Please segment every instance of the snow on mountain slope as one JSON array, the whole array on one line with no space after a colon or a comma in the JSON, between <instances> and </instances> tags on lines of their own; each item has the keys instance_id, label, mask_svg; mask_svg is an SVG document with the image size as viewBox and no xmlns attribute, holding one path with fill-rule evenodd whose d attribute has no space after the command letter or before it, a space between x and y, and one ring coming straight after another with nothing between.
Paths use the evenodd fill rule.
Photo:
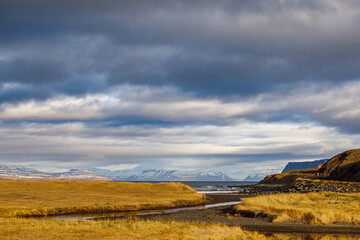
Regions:
<instances>
[{"instance_id":1,"label":"snow on mountain slope","mask_svg":"<svg viewBox=\"0 0 360 240\"><path fill-rule=\"evenodd\" d=\"M92 168L91 171L97 174L106 176L118 181L229 181L234 180L228 176L220 171L191 170L185 171L162 169L138 170L122 170L112 171L96 168Z\"/></svg>"},{"instance_id":2,"label":"snow on mountain slope","mask_svg":"<svg viewBox=\"0 0 360 240\"><path fill-rule=\"evenodd\" d=\"M260 170L257 170L257 171L250 174L242 181L259 181L263 180L266 176L272 174L277 173L281 170L279 169L264 169Z\"/></svg>"},{"instance_id":3,"label":"snow on mountain slope","mask_svg":"<svg viewBox=\"0 0 360 240\"><path fill-rule=\"evenodd\" d=\"M55 173L42 171L32 168L18 167L14 167L0 166L0 179L3 180L65 180L74 181L83 180L90 181L94 180L101 181L111 181L111 179L107 177L97 175L85 169L71 169L67 172L63 172Z\"/></svg>"},{"instance_id":4,"label":"snow on mountain slope","mask_svg":"<svg viewBox=\"0 0 360 240\"><path fill-rule=\"evenodd\" d=\"M265 178L268 174L266 173L251 173L253 174L249 174L243 181L260 181Z\"/></svg>"}]
</instances>

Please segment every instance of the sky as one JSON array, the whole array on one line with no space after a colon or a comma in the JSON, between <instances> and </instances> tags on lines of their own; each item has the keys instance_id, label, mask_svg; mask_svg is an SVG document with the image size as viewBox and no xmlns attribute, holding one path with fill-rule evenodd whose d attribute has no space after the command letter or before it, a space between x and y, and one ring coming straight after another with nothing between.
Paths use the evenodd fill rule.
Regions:
<instances>
[{"instance_id":1,"label":"sky","mask_svg":"<svg viewBox=\"0 0 360 240\"><path fill-rule=\"evenodd\" d=\"M0 0L0 164L25 166L39 168L84 168L101 167L115 170L132 168L153 169L163 168L176 169L213 169L223 171L236 178L244 178L248 173L272 169L281 169L288 161L304 161L324 158L325 147L329 158L347 149L359 148L360 141L360 2L356 0L213 0L155 0L138 1L90 0Z\"/></svg>"}]
</instances>

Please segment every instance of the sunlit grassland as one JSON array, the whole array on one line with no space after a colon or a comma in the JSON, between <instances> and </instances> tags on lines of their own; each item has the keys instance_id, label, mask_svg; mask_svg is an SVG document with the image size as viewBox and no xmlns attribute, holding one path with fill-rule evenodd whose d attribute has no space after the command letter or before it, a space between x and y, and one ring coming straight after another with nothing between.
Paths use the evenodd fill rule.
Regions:
<instances>
[{"instance_id":1,"label":"sunlit grassland","mask_svg":"<svg viewBox=\"0 0 360 240\"><path fill-rule=\"evenodd\" d=\"M134 239L161 240L218 240L222 239L229 240L248 240L252 239L257 240L300 240L304 239L323 240L353 240L358 239L358 235L354 237L350 236L314 235L309 236L305 239L303 235L289 234L275 234L271 236L267 236L255 232L245 231L238 227L232 227L216 224L188 223L184 222L144 221L128 220L106 221L71 221L26 219L16 218L0 218L0 239L7 240L18 240L22 239L33 240L43 239L52 240L60 240L95 239L99 240L104 239L108 240L117 239L136 240Z\"/></svg>"},{"instance_id":2,"label":"sunlit grassland","mask_svg":"<svg viewBox=\"0 0 360 240\"><path fill-rule=\"evenodd\" d=\"M205 201L205 196L198 193L185 184L177 183L155 183L157 184L145 183L115 182L98 182L52 181L0 181L0 217L29 216L39 216L63 214L80 213L127 211L146 209L167 208L200 204Z\"/></svg>"},{"instance_id":3,"label":"sunlit grassland","mask_svg":"<svg viewBox=\"0 0 360 240\"><path fill-rule=\"evenodd\" d=\"M232 227L210 224L211 225L179 222L143 221L131 221L127 220L109 221L70 221L25 219L15 218L0 218L0 239L9 239L13 240L20 239L34 240L41 239L55 239L70 240L77 239L104 239L108 240L115 239L125 239L129 240L138 239L144 239L155 240L160 239L192 239L196 240L209 239L266 239L265 236L254 232L243 231L238 227Z\"/></svg>"},{"instance_id":4,"label":"sunlit grassland","mask_svg":"<svg viewBox=\"0 0 360 240\"><path fill-rule=\"evenodd\" d=\"M338 223L360 225L360 193L351 193L345 194L329 192L320 192L318 193L292 193L267 195L244 199L240 204L235 207L236 211L247 210L256 213L264 213L274 215L273 222L285 222L290 221L307 223L312 224L331 224Z\"/></svg>"}]
</instances>

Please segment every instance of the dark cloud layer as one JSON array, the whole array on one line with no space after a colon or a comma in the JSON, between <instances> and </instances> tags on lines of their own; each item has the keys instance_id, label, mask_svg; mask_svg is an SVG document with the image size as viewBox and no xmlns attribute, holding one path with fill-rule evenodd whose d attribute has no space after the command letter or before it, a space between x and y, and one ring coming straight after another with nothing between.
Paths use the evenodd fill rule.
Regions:
<instances>
[{"instance_id":1,"label":"dark cloud layer","mask_svg":"<svg viewBox=\"0 0 360 240\"><path fill-rule=\"evenodd\" d=\"M358 79L360 72L360 61L359 3L355 1L215 1L110 1L3 1L0 13L2 25L0 29L0 42L10 57L0 62L0 74L2 82L12 82L44 84L72 79L90 72L94 74L103 75L109 85L123 83L157 85L172 85L184 90L207 96L236 95L247 96L273 90L281 86L291 87L293 83L324 81L335 83ZM44 59L43 54L52 55L50 60ZM28 50L35 49L39 54L35 55ZM74 82L74 88L80 83ZM89 80L88 85L95 84ZM17 53L12 56L12 50Z\"/></svg>"}]
</instances>

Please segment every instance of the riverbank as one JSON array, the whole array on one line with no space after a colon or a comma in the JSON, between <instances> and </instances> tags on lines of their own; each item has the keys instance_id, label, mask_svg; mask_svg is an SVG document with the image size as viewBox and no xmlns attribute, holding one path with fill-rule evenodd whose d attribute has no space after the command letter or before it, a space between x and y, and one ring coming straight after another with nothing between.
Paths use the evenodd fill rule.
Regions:
<instances>
[{"instance_id":1,"label":"riverbank","mask_svg":"<svg viewBox=\"0 0 360 240\"><path fill-rule=\"evenodd\" d=\"M254 216L265 216L273 222L299 222L309 224L319 224L323 225L342 224L347 224L358 225L360 228L360 193L347 193L325 192L310 192L308 193L288 193L269 195L256 196L256 197L245 199L234 208L234 212L241 215Z\"/></svg>"},{"instance_id":2,"label":"riverbank","mask_svg":"<svg viewBox=\"0 0 360 240\"><path fill-rule=\"evenodd\" d=\"M265 217L244 217L240 215L235 216L233 213L234 206L223 206L214 208L191 210L175 212L167 212L159 214L152 214L135 216L140 220L165 221L173 221L195 223L216 224L220 224L230 226L238 226L245 230L269 234L278 233L328 234L353 235L360 235L360 226L348 225L345 224L341 225L315 225L299 223L272 223ZM212 203L224 201L235 200L244 196L240 194L234 194L230 196L222 194L218 195L212 194L206 196L212 199ZM105 218L109 220L124 219L129 218L129 216L123 216L121 217ZM104 218L98 218L94 220L104 220Z\"/></svg>"}]
</instances>

